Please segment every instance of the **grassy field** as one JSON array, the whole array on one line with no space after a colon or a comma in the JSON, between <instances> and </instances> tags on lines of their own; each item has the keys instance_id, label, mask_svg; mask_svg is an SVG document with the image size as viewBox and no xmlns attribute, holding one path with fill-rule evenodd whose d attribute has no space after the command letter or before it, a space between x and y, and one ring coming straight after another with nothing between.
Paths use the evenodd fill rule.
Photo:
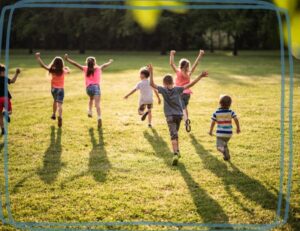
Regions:
<instances>
[{"instance_id":1,"label":"grassy field","mask_svg":"<svg viewBox=\"0 0 300 231\"><path fill-rule=\"evenodd\" d=\"M240 56L234 57L222 52L206 55L196 71L208 70L211 75L193 88L193 94L190 103L190 115L192 122L192 131L189 135L182 126L180 132L180 144L182 156L178 167L171 166L172 155L168 132L161 105L155 102L153 114L153 129L149 129L146 123L141 122L137 113L138 93L126 101L122 97L131 90L139 80L138 73L139 68L151 62L154 66L155 79L158 84L162 84L162 75L171 72L167 56L161 56L154 52L145 53L133 52L89 52L84 56L70 52L70 56L83 64L87 55L96 55L98 63L102 63L112 57L115 61L112 66L104 71L102 85L103 130L98 131L95 117L91 119L86 116L88 99L85 92L83 74L70 65L72 73L65 80L64 122L62 130L57 128L56 122L50 120L52 99L50 92L50 77L37 64L34 57L17 50L11 54L11 68L19 67L23 70L20 78L10 89L13 96L13 115L9 130L9 186L11 209L15 221L45 221L57 222L86 221L159 221L213 223L236 223L259 224L272 222L275 218L279 185L280 129L280 90L281 84L279 52L241 52ZM211 115L218 106L218 96L225 93L230 94L233 99L232 109L237 113L240 119L242 134L234 135L230 143L232 162L224 162L221 155L215 149L215 138L208 135ZM294 139L295 162L290 217L288 225L274 230L300 230L299 214L300 204L299 169L300 137L300 62L295 60ZM177 52L176 63L182 57L194 59L197 52ZM55 55L64 55L62 51L41 53L48 64ZM286 81L286 100L288 101L288 81ZM11 230L6 226L0 226L0 230ZM151 229L151 227L134 227L142 229ZM3 171L1 171L1 181L3 184ZM285 126L288 120L287 114L285 118Z\"/></svg>"}]
</instances>

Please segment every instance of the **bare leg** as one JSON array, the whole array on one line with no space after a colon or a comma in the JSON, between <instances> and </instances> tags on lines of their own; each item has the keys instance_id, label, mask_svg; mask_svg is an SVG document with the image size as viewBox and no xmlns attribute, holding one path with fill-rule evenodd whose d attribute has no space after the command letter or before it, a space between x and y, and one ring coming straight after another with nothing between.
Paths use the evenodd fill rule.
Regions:
<instances>
[{"instance_id":1,"label":"bare leg","mask_svg":"<svg viewBox=\"0 0 300 231\"><path fill-rule=\"evenodd\" d=\"M152 112L150 108L148 111L148 124L151 125L152 121Z\"/></svg>"},{"instance_id":2,"label":"bare leg","mask_svg":"<svg viewBox=\"0 0 300 231\"><path fill-rule=\"evenodd\" d=\"M174 139L173 141L172 139L172 144L173 152L176 153L178 152L179 148L179 144L178 139Z\"/></svg>"},{"instance_id":3,"label":"bare leg","mask_svg":"<svg viewBox=\"0 0 300 231\"><path fill-rule=\"evenodd\" d=\"M92 110L93 102L94 98L92 97L90 97L88 108L89 112L89 114L92 114Z\"/></svg>"},{"instance_id":4,"label":"bare leg","mask_svg":"<svg viewBox=\"0 0 300 231\"><path fill-rule=\"evenodd\" d=\"M56 115L57 107L57 103L55 100L53 103L53 115Z\"/></svg>"},{"instance_id":5,"label":"bare leg","mask_svg":"<svg viewBox=\"0 0 300 231\"><path fill-rule=\"evenodd\" d=\"M61 119L62 117L62 103L57 103L58 110L58 114Z\"/></svg>"},{"instance_id":6,"label":"bare leg","mask_svg":"<svg viewBox=\"0 0 300 231\"><path fill-rule=\"evenodd\" d=\"M101 97L99 96L94 96L95 102L95 106L97 111L98 119L101 119L101 114L100 101Z\"/></svg>"}]
</instances>

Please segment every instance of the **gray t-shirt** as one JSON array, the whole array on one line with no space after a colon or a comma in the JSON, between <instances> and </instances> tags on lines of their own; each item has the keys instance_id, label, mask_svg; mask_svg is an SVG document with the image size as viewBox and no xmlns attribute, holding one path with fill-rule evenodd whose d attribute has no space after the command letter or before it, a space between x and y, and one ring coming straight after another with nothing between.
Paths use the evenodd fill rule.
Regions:
<instances>
[{"instance_id":1,"label":"gray t-shirt","mask_svg":"<svg viewBox=\"0 0 300 231\"><path fill-rule=\"evenodd\" d=\"M140 105L145 104L152 104L153 102L153 90L150 84L149 80L145 79L139 82L136 87L136 90L140 90L140 96L139 103Z\"/></svg>"},{"instance_id":2,"label":"gray t-shirt","mask_svg":"<svg viewBox=\"0 0 300 231\"><path fill-rule=\"evenodd\" d=\"M182 116L183 114L183 110L181 98L181 94L183 93L184 89L183 87L175 87L171 89L163 88L165 87L158 86L157 88L159 93L163 96L164 100L164 110L165 116L169 116L176 115Z\"/></svg>"}]
</instances>

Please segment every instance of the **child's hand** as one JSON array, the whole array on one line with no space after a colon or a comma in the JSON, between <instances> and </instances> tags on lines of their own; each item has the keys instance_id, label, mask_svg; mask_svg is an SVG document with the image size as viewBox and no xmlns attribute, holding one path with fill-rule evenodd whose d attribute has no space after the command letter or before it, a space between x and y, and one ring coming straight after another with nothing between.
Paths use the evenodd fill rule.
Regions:
<instances>
[{"instance_id":1,"label":"child's hand","mask_svg":"<svg viewBox=\"0 0 300 231\"><path fill-rule=\"evenodd\" d=\"M109 61L111 64L114 60L113 59L109 59Z\"/></svg>"},{"instance_id":2,"label":"child's hand","mask_svg":"<svg viewBox=\"0 0 300 231\"><path fill-rule=\"evenodd\" d=\"M124 99L127 100L128 98L128 96L125 96Z\"/></svg>"},{"instance_id":3,"label":"child's hand","mask_svg":"<svg viewBox=\"0 0 300 231\"><path fill-rule=\"evenodd\" d=\"M64 57L65 60L68 60L69 57L68 54L65 54Z\"/></svg>"},{"instance_id":4,"label":"child's hand","mask_svg":"<svg viewBox=\"0 0 300 231\"><path fill-rule=\"evenodd\" d=\"M210 130L208 134L211 136L213 136L212 130L211 132Z\"/></svg>"},{"instance_id":5,"label":"child's hand","mask_svg":"<svg viewBox=\"0 0 300 231\"><path fill-rule=\"evenodd\" d=\"M201 57L204 56L205 52L204 50L200 50L199 53L200 58Z\"/></svg>"},{"instance_id":6,"label":"child's hand","mask_svg":"<svg viewBox=\"0 0 300 231\"><path fill-rule=\"evenodd\" d=\"M40 58L40 53L38 52L35 54L36 58Z\"/></svg>"},{"instance_id":7,"label":"child's hand","mask_svg":"<svg viewBox=\"0 0 300 231\"><path fill-rule=\"evenodd\" d=\"M170 53L170 55L175 55L176 53L176 51L175 50L171 50Z\"/></svg>"},{"instance_id":8,"label":"child's hand","mask_svg":"<svg viewBox=\"0 0 300 231\"><path fill-rule=\"evenodd\" d=\"M21 72L21 71L18 67L16 70L16 74L20 74Z\"/></svg>"},{"instance_id":9,"label":"child's hand","mask_svg":"<svg viewBox=\"0 0 300 231\"><path fill-rule=\"evenodd\" d=\"M240 128L237 128L237 131L236 131L238 135L241 131Z\"/></svg>"},{"instance_id":10,"label":"child's hand","mask_svg":"<svg viewBox=\"0 0 300 231\"><path fill-rule=\"evenodd\" d=\"M203 71L200 76L203 77L208 77L208 72L207 71Z\"/></svg>"},{"instance_id":11,"label":"child's hand","mask_svg":"<svg viewBox=\"0 0 300 231\"><path fill-rule=\"evenodd\" d=\"M147 67L150 73L151 72L153 71L153 67L152 64L148 64Z\"/></svg>"}]
</instances>

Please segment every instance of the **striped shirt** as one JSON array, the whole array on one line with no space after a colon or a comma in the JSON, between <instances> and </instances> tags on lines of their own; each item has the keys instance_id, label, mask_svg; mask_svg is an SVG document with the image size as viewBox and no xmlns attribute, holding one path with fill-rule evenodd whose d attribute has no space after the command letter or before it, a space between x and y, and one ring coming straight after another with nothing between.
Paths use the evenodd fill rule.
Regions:
<instances>
[{"instance_id":1,"label":"striped shirt","mask_svg":"<svg viewBox=\"0 0 300 231\"><path fill-rule=\"evenodd\" d=\"M216 136L219 137L231 137L232 135L232 119L236 117L237 116L234 111L233 111L229 109L224 109L220 108L214 113L213 114L211 119L217 123L217 129Z\"/></svg>"}]
</instances>

